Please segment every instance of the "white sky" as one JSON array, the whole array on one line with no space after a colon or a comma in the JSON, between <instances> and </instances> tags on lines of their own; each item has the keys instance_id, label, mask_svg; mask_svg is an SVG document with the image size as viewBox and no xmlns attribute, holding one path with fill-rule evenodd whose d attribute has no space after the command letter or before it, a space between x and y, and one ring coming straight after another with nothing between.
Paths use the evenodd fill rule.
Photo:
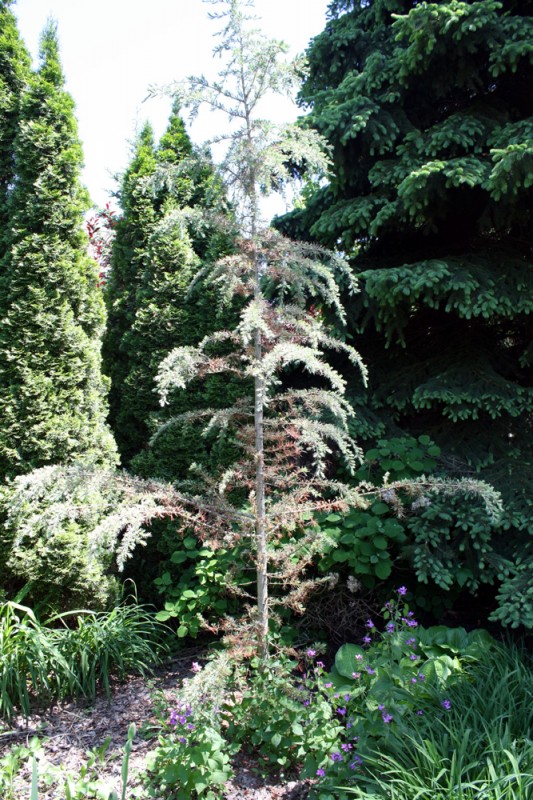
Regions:
<instances>
[{"instance_id":1,"label":"white sky","mask_svg":"<svg viewBox=\"0 0 533 800\"><path fill-rule=\"evenodd\" d=\"M170 109L170 100L161 98L145 101L148 85L163 85L193 74L215 75L218 63L212 58L213 36L220 23L209 20L207 14L214 8L197 0L49 0L17 0L12 9L17 16L22 37L33 56L37 56L39 34L50 16L57 20L61 55L68 90L74 98L86 165L83 178L95 203L102 206L115 186L112 176L123 170L129 161L130 146L136 130L148 120L153 124L157 138L164 132ZM262 20L257 23L268 35L288 42L291 55L303 52L311 37L324 30L329 0L255 0L255 14ZM297 116L297 110L289 105L278 105L271 113L282 122ZM191 138L199 143L209 136L200 120L191 127Z\"/></svg>"}]
</instances>

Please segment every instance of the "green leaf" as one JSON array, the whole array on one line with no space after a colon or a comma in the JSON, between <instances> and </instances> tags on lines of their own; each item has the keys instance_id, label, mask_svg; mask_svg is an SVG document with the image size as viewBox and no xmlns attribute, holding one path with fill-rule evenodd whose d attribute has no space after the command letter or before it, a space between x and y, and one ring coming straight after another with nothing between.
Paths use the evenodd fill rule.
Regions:
<instances>
[{"instance_id":1,"label":"green leaf","mask_svg":"<svg viewBox=\"0 0 533 800\"><path fill-rule=\"evenodd\" d=\"M189 554L186 551L181 550L173 552L170 559L172 563L178 564L182 563L189 558Z\"/></svg>"},{"instance_id":2,"label":"green leaf","mask_svg":"<svg viewBox=\"0 0 533 800\"><path fill-rule=\"evenodd\" d=\"M191 550L195 549L197 544L197 540L193 537L189 536L184 539L183 542L184 547L188 550Z\"/></svg>"},{"instance_id":3,"label":"green leaf","mask_svg":"<svg viewBox=\"0 0 533 800\"><path fill-rule=\"evenodd\" d=\"M373 513L374 514L379 516L390 513L391 509L387 504L381 502L377 502L372 504L371 508Z\"/></svg>"},{"instance_id":4,"label":"green leaf","mask_svg":"<svg viewBox=\"0 0 533 800\"><path fill-rule=\"evenodd\" d=\"M353 673L358 670L358 661L355 656L360 655L365 657L365 652L362 647L351 643L347 643L338 650L335 657L335 668L340 675L346 678L352 678Z\"/></svg>"},{"instance_id":5,"label":"green leaf","mask_svg":"<svg viewBox=\"0 0 533 800\"><path fill-rule=\"evenodd\" d=\"M303 728L301 724L297 722L293 722L291 726L292 733L297 736L303 736L304 730L303 732Z\"/></svg>"},{"instance_id":6,"label":"green leaf","mask_svg":"<svg viewBox=\"0 0 533 800\"><path fill-rule=\"evenodd\" d=\"M388 561L380 561L375 567L374 571L377 577L383 580L387 579L390 575L392 571L392 563L389 559Z\"/></svg>"},{"instance_id":7,"label":"green leaf","mask_svg":"<svg viewBox=\"0 0 533 800\"><path fill-rule=\"evenodd\" d=\"M383 536L375 536L372 540L372 545L379 550L383 550L387 548L388 544L388 543L387 539Z\"/></svg>"},{"instance_id":8,"label":"green leaf","mask_svg":"<svg viewBox=\"0 0 533 800\"><path fill-rule=\"evenodd\" d=\"M183 638L187 636L188 632L188 627L185 625L180 625L177 630L177 635L179 638Z\"/></svg>"}]
</instances>

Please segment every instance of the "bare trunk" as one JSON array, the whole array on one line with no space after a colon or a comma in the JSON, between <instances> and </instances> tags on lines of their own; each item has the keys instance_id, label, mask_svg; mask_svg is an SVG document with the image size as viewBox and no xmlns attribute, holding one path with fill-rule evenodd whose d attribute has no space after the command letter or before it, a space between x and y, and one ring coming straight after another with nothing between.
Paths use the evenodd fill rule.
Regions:
<instances>
[{"instance_id":1,"label":"bare trunk","mask_svg":"<svg viewBox=\"0 0 533 800\"><path fill-rule=\"evenodd\" d=\"M256 540L257 605L257 635L260 659L266 660L268 656L268 627L269 623L268 604L268 565L265 496L264 465L264 402L265 382L263 377L256 376L254 383L254 411L256 471L255 494L256 501L255 516ZM261 330L255 329L255 354L256 364L260 364L262 356L262 345ZM260 265L256 255L255 260L255 298L259 300L261 296L260 279Z\"/></svg>"},{"instance_id":2,"label":"bare trunk","mask_svg":"<svg viewBox=\"0 0 533 800\"><path fill-rule=\"evenodd\" d=\"M257 633L259 652L260 656L263 660L268 658L268 568L265 505L263 434L263 407L264 381L259 378L255 378L255 401L256 479L256 526L257 586ZM256 353L261 350L260 336L256 333Z\"/></svg>"},{"instance_id":3,"label":"bare trunk","mask_svg":"<svg viewBox=\"0 0 533 800\"><path fill-rule=\"evenodd\" d=\"M264 662L268 659L269 651L268 567L264 464L264 409L265 381L262 376L256 376L254 382L255 459L256 463L255 498L256 573L257 579L257 640L259 655ZM241 66L241 85L250 158L249 170L246 180L249 203L251 239L253 243L257 232L257 226L259 213L257 195L251 109L248 103L249 97L244 70ZM254 293L256 301L262 298L260 261L256 252L253 257L254 277ZM254 354L257 367L262 363L262 338L260 329L256 328L254 336ZM244 52L244 46L241 39L241 51Z\"/></svg>"}]
</instances>

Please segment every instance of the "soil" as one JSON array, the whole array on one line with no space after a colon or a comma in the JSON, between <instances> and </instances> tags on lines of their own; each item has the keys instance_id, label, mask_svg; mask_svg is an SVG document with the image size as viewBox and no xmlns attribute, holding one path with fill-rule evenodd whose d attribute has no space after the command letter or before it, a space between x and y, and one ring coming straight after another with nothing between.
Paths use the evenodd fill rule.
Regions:
<instances>
[{"instance_id":1,"label":"soil","mask_svg":"<svg viewBox=\"0 0 533 800\"><path fill-rule=\"evenodd\" d=\"M89 758L99 747L104 751L92 768L92 775L98 782L98 786L107 793L114 790L121 796L121 773L123 750L130 724L135 723L137 730L130 759L127 798L135 798L148 753L157 746L157 706L165 701L170 707L176 696L177 687L182 679L191 675L190 665L201 656L197 649L184 652L149 679L138 676L130 677L126 682L112 684L110 699L100 695L91 705L81 702L70 702L42 712L34 712L27 720L22 717L13 719L9 728L0 729L0 759L15 745L25 745L37 736L43 745L39 761L39 775L53 774L53 767L59 768L76 780L81 776ZM306 781L289 780L286 776L260 777L253 759L239 753L233 763L235 775L220 792L220 800L303 800L307 798L310 786ZM9 800L29 800L31 784L31 764L27 762L16 778ZM64 800L63 794L57 787L57 780L50 785L43 785L40 781L39 800ZM106 750L105 743L108 738L109 742Z\"/></svg>"}]
</instances>

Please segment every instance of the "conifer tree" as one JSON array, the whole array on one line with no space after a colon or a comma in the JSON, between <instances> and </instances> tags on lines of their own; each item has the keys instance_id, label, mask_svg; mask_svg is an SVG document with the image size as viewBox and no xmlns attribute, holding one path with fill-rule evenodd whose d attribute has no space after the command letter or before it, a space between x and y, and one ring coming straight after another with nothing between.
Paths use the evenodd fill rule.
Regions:
<instances>
[{"instance_id":1,"label":"conifer tree","mask_svg":"<svg viewBox=\"0 0 533 800\"><path fill-rule=\"evenodd\" d=\"M30 74L30 58L18 33L16 19L10 8L13 0L0 0L0 262L3 261L7 245L6 234L9 225L8 204L8 196L14 182L14 142L18 125L20 100Z\"/></svg>"},{"instance_id":2,"label":"conifer tree","mask_svg":"<svg viewBox=\"0 0 533 800\"><path fill-rule=\"evenodd\" d=\"M168 351L179 344L195 344L217 324L213 314L214 297L208 293L187 298L187 290L203 259L213 259L228 246L227 237L207 224L198 236L177 212L185 208L194 215L198 209L221 212L225 210L224 191L208 160L194 150L179 113L179 106L174 105L167 128L156 148L150 126L145 126L138 140L132 162L122 179L120 196L124 214L116 226L110 275L105 291L109 312L109 322L105 342L106 367L112 379L112 421L124 463L130 464L135 455L134 470L147 476L182 477L189 464L198 457L198 434L181 430L173 444L143 452L147 448L154 415L161 419L200 405L202 400L197 393L175 397L172 406L162 415L155 389L157 366ZM224 386L218 380L216 392L224 398ZM212 390L202 401L208 405L214 394Z\"/></svg>"},{"instance_id":3,"label":"conifer tree","mask_svg":"<svg viewBox=\"0 0 533 800\"><path fill-rule=\"evenodd\" d=\"M306 206L278 223L281 230L331 246L339 243L351 258L362 292L349 303L348 316L352 336L362 334L360 348L366 361L372 365L369 395L363 399L355 384L352 393L359 408L378 424L377 432L427 433L441 446L448 467L457 472L478 472L505 494L507 513L499 531L500 553L512 560L500 594L500 617L514 624L527 619L533 625L533 552L529 535L533 454L531 447L533 266L531 257L533 146L532 106L532 22L529 5L521 0L417 3L412 0L335 0L326 29L309 48L309 72L301 91L301 101L312 109L306 121L328 138L334 161L329 181L308 195Z\"/></svg>"},{"instance_id":4,"label":"conifer tree","mask_svg":"<svg viewBox=\"0 0 533 800\"><path fill-rule=\"evenodd\" d=\"M307 589L295 579L320 544L309 518L309 511L323 503L325 494L340 498L348 489L327 477L326 461L333 449L338 449L351 469L359 452L347 432L347 405L343 399L344 381L324 358L324 350L336 350L365 371L352 347L330 337L319 314L307 310L310 297L319 298L343 317L334 271L344 272L342 259L313 246L291 242L265 227L260 216L260 195L289 181L290 164L306 162L314 167L325 162L319 139L312 133L296 136L292 126L276 127L259 116L260 103L267 93L290 93L295 83L295 69L283 59L285 47L250 27L243 3L238 0L210 0L223 9L210 15L222 21L221 42L214 50L224 63L216 81L201 76L177 87L178 98L196 113L202 104L222 112L231 120L223 135L228 147L221 168L238 213L242 232L234 252L206 268L206 281L217 288L222 303L240 295L244 303L236 329L206 336L197 347L178 347L162 363L157 379L163 403L174 388L185 388L191 381L217 373L235 374L253 382L251 393L226 410L201 410L197 416L209 419L206 430L230 431L240 449L238 460L219 477L201 476L201 500L195 520L206 541L249 541L256 573L257 589L253 614L253 636L261 658L268 657L270 614L269 586L272 568L286 593L285 602L299 607ZM280 392L282 371L301 368L313 375L318 385L308 391L292 387ZM213 355L212 348L223 341L231 352ZM244 490L249 511L242 508Z\"/></svg>"},{"instance_id":5,"label":"conifer tree","mask_svg":"<svg viewBox=\"0 0 533 800\"><path fill-rule=\"evenodd\" d=\"M14 146L15 180L9 199L8 251L4 260L1 286L4 313L0 322L0 474L16 475L46 464L76 459L104 463L114 458L114 442L105 422L105 382L101 374L100 341L104 320L104 310L95 263L87 256L87 239L83 229L83 214L89 203L79 177L82 159L71 97L65 92L55 25L49 22L42 35L40 45L40 65L22 99L19 126Z\"/></svg>"},{"instance_id":6,"label":"conifer tree","mask_svg":"<svg viewBox=\"0 0 533 800\"><path fill-rule=\"evenodd\" d=\"M119 199L123 213L116 223L110 262L110 269L104 290L107 309L107 324L103 342L103 365L105 374L112 380L109 397L110 411L109 419L122 457L127 462L132 453L121 412L124 393L124 383L130 367L128 355L124 352L123 339L134 323L136 308L136 295L143 272L148 267L148 240L156 220L156 214L152 180L155 169L155 145L152 127L146 123L135 141L132 160L120 180Z\"/></svg>"}]
</instances>

